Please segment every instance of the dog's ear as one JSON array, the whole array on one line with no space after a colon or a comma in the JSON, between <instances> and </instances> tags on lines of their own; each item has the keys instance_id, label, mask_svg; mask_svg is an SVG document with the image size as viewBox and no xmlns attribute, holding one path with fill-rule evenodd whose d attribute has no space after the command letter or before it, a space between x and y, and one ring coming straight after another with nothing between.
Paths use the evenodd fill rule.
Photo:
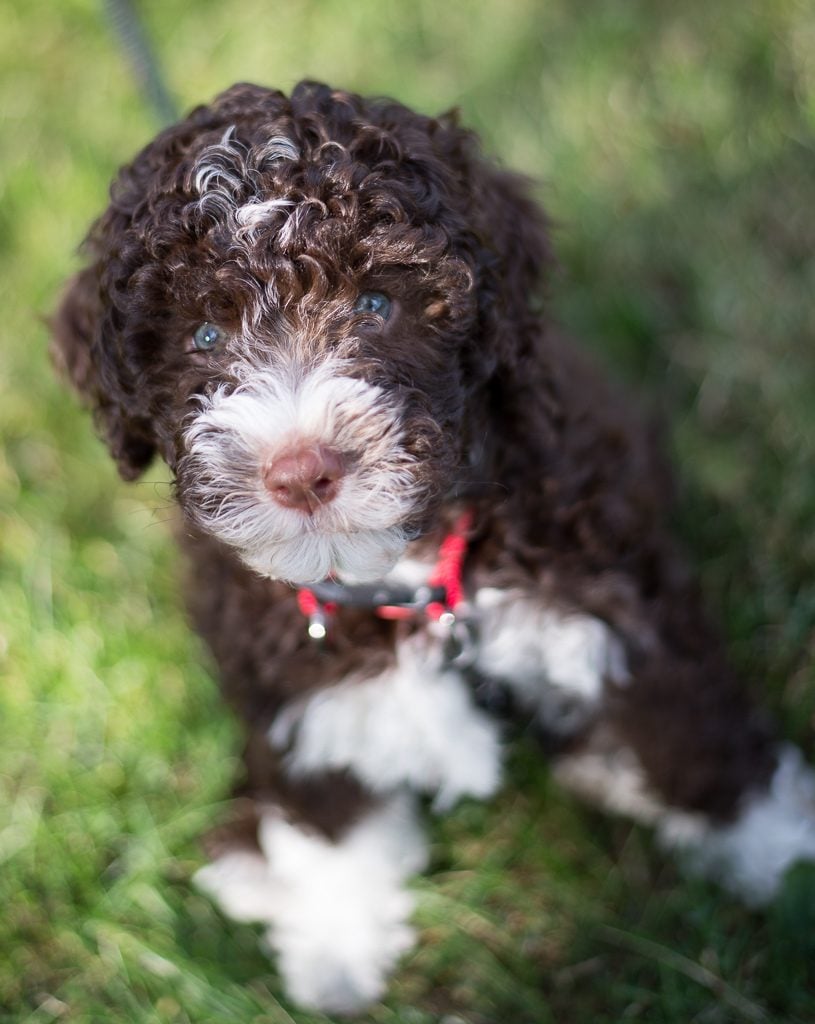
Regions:
<instances>
[{"instance_id":1,"label":"dog's ear","mask_svg":"<svg viewBox=\"0 0 815 1024\"><path fill-rule=\"evenodd\" d=\"M480 212L481 243L478 252L479 294L480 311L484 322L494 331L500 360L514 364L525 355L522 326L536 321L544 299L548 275L553 263L548 238L548 222L541 207L532 197L532 183L518 174L505 171L483 160L474 169L479 197L474 201Z\"/></svg>"},{"instance_id":2,"label":"dog's ear","mask_svg":"<svg viewBox=\"0 0 815 1024\"><path fill-rule=\"evenodd\" d=\"M547 274L554 262L548 241L549 223L541 207L533 197L534 185L529 179L505 169L483 156L477 136L458 124L458 112L453 110L435 120L436 144L447 150L447 158L459 171L466 207L466 221L471 227L469 258L474 266L480 317L485 338L493 349L493 357L498 365L515 366L527 356L534 332L523 329L536 322L543 301Z\"/></svg>"},{"instance_id":3,"label":"dog's ear","mask_svg":"<svg viewBox=\"0 0 815 1024\"><path fill-rule=\"evenodd\" d=\"M167 190L166 176L176 172L191 134L190 121L203 115L200 107L187 121L165 130L121 170L111 188L111 203L91 229L81 249L90 262L69 281L52 320L52 356L57 367L69 379L91 411L123 479L134 480L148 467L158 447L144 388L140 382L140 364L150 343L151 325L144 318L159 314L146 303L138 304L131 298L146 260L146 226L151 217L150 196Z\"/></svg>"},{"instance_id":4,"label":"dog's ear","mask_svg":"<svg viewBox=\"0 0 815 1024\"><path fill-rule=\"evenodd\" d=\"M173 190L172 175L177 175L192 139L199 130L218 131L231 112L230 101L241 99L239 86L221 96L225 113L213 107L197 107L184 121L163 131L120 171L111 188L111 204L90 230L81 250L90 263L69 281L52 320L52 359L91 409L101 434L106 441L123 479L136 479L152 461L158 446L140 377L140 353L150 345L150 323L134 322L135 303L130 301L146 259L147 224L153 216L151 197ZM144 304L142 322L151 303Z\"/></svg>"},{"instance_id":5,"label":"dog's ear","mask_svg":"<svg viewBox=\"0 0 815 1024\"><path fill-rule=\"evenodd\" d=\"M266 124L288 109L283 94L241 82L219 95L210 105L196 107L182 121L164 130L120 171L111 189L111 203L89 232L83 250L90 263L70 281L52 321L54 359L92 409L122 476L133 480L145 470L158 450L169 459L174 456L169 443L156 436L156 417L149 404L148 371L160 350L166 323L160 265L163 253L172 245L179 206L184 201L195 153L207 145L218 146L235 123Z\"/></svg>"},{"instance_id":6,"label":"dog's ear","mask_svg":"<svg viewBox=\"0 0 815 1024\"><path fill-rule=\"evenodd\" d=\"M56 367L74 386L85 403L91 408L99 430L106 441L122 477L129 480L137 478L152 461L156 448L149 419L136 410L132 392L122 368L118 365L118 342L107 305L100 291L99 264L95 263L78 273L69 281L56 312L51 319L52 339L51 353Z\"/></svg>"}]
</instances>

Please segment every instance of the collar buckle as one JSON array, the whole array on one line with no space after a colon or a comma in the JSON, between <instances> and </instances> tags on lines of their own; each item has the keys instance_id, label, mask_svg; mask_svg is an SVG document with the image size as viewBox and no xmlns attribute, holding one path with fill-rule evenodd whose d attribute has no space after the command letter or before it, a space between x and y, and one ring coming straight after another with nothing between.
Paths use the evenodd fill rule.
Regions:
<instances>
[{"instance_id":1,"label":"collar buckle","mask_svg":"<svg viewBox=\"0 0 815 1024\"><path fill-rule=\"evenodd\" d=\"M297 590L297 600L301 611L308 621L307 631L310 638L318 642L326 639L333 614L339 606L368 609L383 619L412 619L422 615L445 628L456 652L449 663L455 663L474 647L474 633L467 625L468 616L460 617L456 613L462 604L462 571L468 543L467 538L472 522L472 512L466 511L459 516L452 530L441 542L436 564L427 582L414 589L404 585L385 582L360 585L345 585L331 578Z\"/></svg>"}]
</instances>

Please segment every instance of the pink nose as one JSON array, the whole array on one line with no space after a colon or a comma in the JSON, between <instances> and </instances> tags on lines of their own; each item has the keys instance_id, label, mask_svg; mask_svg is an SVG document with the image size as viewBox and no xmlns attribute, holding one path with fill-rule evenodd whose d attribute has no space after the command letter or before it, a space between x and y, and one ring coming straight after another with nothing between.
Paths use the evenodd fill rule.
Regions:
<instances>
[{"instance_id":1,"label":"pink nose","mask_svg":"<svg viewBox=\"0 0 815 1024\"><path fill-rule=\"evenodd\" d=\"M344 462L340 454L325 446L312 444L285 451L269 462L263 472L263 483L271 496L281 507L312 513L319 507L333 501L339 490L339 483L345 472Z\"/></svg>"}]
</instances>

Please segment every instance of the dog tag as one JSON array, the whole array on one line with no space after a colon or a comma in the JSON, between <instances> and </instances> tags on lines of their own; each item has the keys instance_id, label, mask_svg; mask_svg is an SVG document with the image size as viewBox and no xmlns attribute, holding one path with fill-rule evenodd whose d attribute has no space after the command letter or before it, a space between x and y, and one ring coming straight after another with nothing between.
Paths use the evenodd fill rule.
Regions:
<instances>
[{"instance_id":1,"label":"dog tag","mask_svg":"<svg viewBox=\"0 0 815 1024\"><path fill-rule=\"evenodd\" d=\"M327 616L321 608L318 608L309 615L307 631L310 639L320 642L324 641L327 635L328 627Z\"/></svg>"}]
</instances>

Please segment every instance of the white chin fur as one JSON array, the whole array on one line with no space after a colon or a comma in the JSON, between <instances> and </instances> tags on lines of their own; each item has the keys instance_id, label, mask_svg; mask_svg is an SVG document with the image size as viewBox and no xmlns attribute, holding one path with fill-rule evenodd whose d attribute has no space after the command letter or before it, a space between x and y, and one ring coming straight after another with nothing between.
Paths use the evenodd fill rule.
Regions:
<instances>
[{"instance_id":1,"label":"white chin fur","mask_svg":"<svg viewBox=\"0 0 815 1024\"><path fill-rule=\"evenodd\" d=\"M391 569L405 549L408 541L401 530L395 528L390 530L375 531L346 535L334 535L308 534L267 547L259 546L256 550L241 552L247 565L261 575L296 584L309 584L318 582L333 574L349 584L378 580Z\"/></svg>"},{"instance_id":2,"label":"white chin fur","mask_svg":"<svg viewBox=\"0 0 815 1024\"><path fill-rule=\"evenodd\" d=\"M189 422L185 436L182 502L203 529L234 548L244 562L261 575L296 583L317 582L333 572L349 582L372 581L389 572L408 544L402 524L416 509L415 461L403 448L399 412L376 386L344 375L345 366L334 358L305 368L280 359L266 366L236 366L239 384L232 392L223 389L200 401L200 410ZM351 468L342 479L336 498L310 515L276 505L262 483L263 467L279 452L299 441L326 445L348 456Z\"/></svg>"}]
</instances>

